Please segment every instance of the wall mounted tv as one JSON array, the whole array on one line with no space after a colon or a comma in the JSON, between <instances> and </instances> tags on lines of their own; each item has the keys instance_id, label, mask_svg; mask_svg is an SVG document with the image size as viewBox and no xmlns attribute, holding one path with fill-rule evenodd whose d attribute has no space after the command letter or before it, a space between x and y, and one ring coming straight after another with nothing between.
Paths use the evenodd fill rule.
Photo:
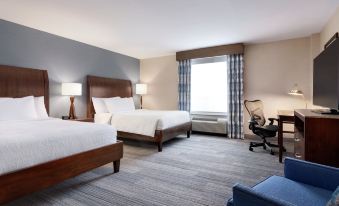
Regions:
<instances>
[{"instance_id":1,"label":"wall mounted tv","mask_svg":"<svg viewBox=\"0 0 339 206\"><path fill-rule=\"evenodd\" d=\"M313 104L329 108L331 109L331 113L338 113L339 107L339 39L337 39L333 42L322 52L314 59L313 84Z\"/></svg>"}]
</instances>

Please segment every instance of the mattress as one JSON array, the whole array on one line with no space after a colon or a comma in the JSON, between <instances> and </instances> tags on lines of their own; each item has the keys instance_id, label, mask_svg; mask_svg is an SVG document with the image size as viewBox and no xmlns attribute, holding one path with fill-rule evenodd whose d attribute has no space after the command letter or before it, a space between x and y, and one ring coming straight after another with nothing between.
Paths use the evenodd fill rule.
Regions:
<instances>
[{"instance_id":1,"label":"mattress","mask_svg":"<svg viewBox=\"0 0 339 206\"><path fill-rule=\"evenodd\" d=\"M154 136L155 130L162 130L180 125L191 121L189 113L185 111L172 111L154 110L150 110L143 109L139 110L125 112L121 112L113 114L104 113L95 115L95 122L100 123L106 124L110 124L114 127L119 131L127 132L149 136Z\"/></svg>"},{"instance_id":2,"label":"mattress","mask_svg":"<svg viewBox=\"0 0 339 206\"><path fill-rule=\"evenodd\" d=\"M49 118L51 119L40 120L20 121L0 121L0 175L26 168L43 163L101 147L116 143L116 131L112 126L84 122L70 121Z\"/></svg>"}]
</instances>

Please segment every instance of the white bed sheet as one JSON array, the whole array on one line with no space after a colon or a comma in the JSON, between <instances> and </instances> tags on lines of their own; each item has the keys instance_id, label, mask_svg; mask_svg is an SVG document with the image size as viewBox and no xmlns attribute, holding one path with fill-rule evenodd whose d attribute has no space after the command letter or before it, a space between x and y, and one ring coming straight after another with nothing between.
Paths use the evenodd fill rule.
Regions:
<instances>
[{"instance_id":1,"label":"white bed sheet","mask_svg":"<svg viewBox=\"0 0 339 206\"><path fill-rule=\"evenodd\" d=\"M138 134L149 136L154 136L155 130L162 130L182 124L192 121L191 120L189 113L185 111L172 111L154 110L150 110L143 109L139 110L125 112L121 112L113 114L104 113L95 115L95 123L110 124L119 131L121 131Z\"/></svg>"},{"instance_id":2,"label":"white bed sheet","mask_svg":"<svg viewBox=\"0 0 339 206\"><path fill-rule=\"evenodd\" d=\"M0 121L0 175L29 167L75 154L115 143L116 141L116 129L110 126L106 125L72 121L68 121L50 118L51 119L40 120L18 121Z\"/></svg>"}]
</instances>

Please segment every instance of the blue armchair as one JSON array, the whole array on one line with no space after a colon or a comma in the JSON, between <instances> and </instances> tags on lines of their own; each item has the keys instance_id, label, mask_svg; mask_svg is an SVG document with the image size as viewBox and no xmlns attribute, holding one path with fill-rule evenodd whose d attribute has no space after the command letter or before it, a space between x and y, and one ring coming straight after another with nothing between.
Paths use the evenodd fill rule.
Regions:
<instances>
[{"instance_id":1,"label":"blue armchair","mask_svg":"<svg viewBox=\"0 0 339 206\"><path fill-rule=\"evenodd\" d=\"M226 206L305 206L324 206L331 199L331 195L339 185L339 168L336 168L300 160L290 158L286 158L284 169L285 177L275 176L270 177L251 188L237 183L233 188L233 198L229 199Z\"/></svg>"}]
</instances>

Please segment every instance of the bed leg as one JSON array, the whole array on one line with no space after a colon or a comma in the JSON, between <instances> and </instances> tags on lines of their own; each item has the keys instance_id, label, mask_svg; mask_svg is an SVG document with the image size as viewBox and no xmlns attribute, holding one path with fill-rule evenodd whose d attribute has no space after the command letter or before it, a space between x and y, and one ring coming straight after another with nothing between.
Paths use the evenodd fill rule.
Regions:
<instances>
[{"instance_id":1,"label":"bed leg","mask_svg":"<svg viewBox=\"0 0 339 206\"><path fill-rule=\"evenodd\" d=\"M187 131L187 138L190 138L191 134L191 130Z\"/></svg>"},{"instance_id":2,"label":"bed leg","mask_svg":"<svg viewBox=\"0 0 339 206\"><path fill-rule=\"evenodd\" d=\"M115 173L119 172L120 166L120 160L117 160L113 162L113 166L114 172Z\"/></svg>"},{"instance_id":3,"label":"bed leg","mask_svg":"<svg viewBox=\"0 0 339 206\"><path fill-rule=\"evenodd\" d=\"M162 142L158 142L157 144L158 148L158 152L162 152Z\"/></svg>"}]
</instances>

